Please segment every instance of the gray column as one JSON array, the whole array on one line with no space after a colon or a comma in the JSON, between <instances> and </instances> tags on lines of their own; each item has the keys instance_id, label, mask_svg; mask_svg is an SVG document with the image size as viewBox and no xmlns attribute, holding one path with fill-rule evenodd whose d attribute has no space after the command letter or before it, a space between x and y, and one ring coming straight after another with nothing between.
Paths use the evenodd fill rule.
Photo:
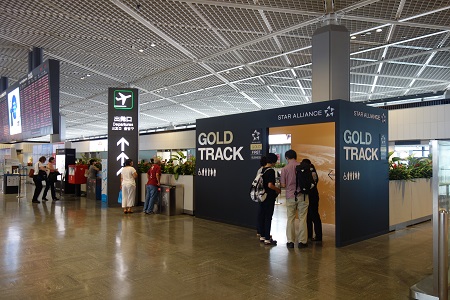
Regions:
<instances>
[{"instance_id":1,"label":"gray column","mask_svg":"<svg viewBox=\"0 0 450 300\"><path fill-rule=\"evenodd\" d=\"M313 35L312 44L312 102L318 102L339 99L350 101L350 37L349 32L345 26L333 24L328 24L316 30Z\"/></svg>"},{"instance_id":2,"label":"gray column","mask_svg":"<svg viewBox=\"0 0 450 300\"><path fill-rule=\"evenodd\" d=\"M28 72L30 72L41 64L43 63L43 50L42 48L34 47L33 48L28 54Z\"/></svg>"},{"instance_id":3,"label":"gray column","mask_svg":"<svg viewBox=\"0 0 450 300\"><path fill-rule=\"evenodd\" d=\"M0 93L1 93L7 89L8 87L8 79L9 78L1 76L3 77L0 77Z\"/></svg>"}]
</instances>

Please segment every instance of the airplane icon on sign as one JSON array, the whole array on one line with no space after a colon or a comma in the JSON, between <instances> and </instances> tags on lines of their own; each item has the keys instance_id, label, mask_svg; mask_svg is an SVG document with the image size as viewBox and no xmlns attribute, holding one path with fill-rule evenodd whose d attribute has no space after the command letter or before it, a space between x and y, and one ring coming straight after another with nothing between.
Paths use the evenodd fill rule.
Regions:
<instances>
[{"instance_id":1,"label":"airplane icon on sign","mask_svg":"<svg viewBox=\"0 0 450 300\"><path fill-rule=\"evenodd\" d=\"M116 101L122 101L122 104L120 105L124 106L127 99L131 97L133 95L125 95L119 92L118 95L119 93L120 97L116 97Z\"/></svg>"},{"instance_id":2,"label":"airplane icon on sign","mask_svg":"<svg viewBox=\"0 0 450 300\"><path fill-rule=\"evenodd\" d=\"M114 93L114 100L115 98L114 108L119 109L132 109L134 105L133 102L133 93L132 91L124 90L116 90ZM126 101L129 100L131 101Z\"/></svg>"}]
</instances>

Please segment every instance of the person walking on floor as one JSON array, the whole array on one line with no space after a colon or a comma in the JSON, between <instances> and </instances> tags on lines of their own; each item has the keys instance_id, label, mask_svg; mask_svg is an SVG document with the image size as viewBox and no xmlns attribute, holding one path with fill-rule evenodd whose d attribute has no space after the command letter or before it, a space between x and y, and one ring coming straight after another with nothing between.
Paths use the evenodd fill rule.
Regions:
<instances>
[{"instance_id":1,"label":"person walking on floor","mask_svg":"<svg viewBox=\"0 0 450 300\"><path fill-rule=\"evenodd\" d=\"M310 164L312 169L312 174L314 181L315 186L311 190L309 193L309 203L307 217L307 223L308 239L314 242L322 242L322 224L320 216L318 209L319 205L319 193L317 187L319 179L317 172L314 166L309 159L302 160ZM313 230L315 234L315 238L313 235Z\"/></svg>"},{"instance_id":2,"label":"person walking on floor","mask_svg":"<svg viewBox=\"0 0 450 300\"><path fill-rule=\"evenodd\" d=\"M278 159L277 155L273 153L269 153L267 156L267 161L266 165L262 168L261 172L265 172L262 177L265 190L267 194L265 201L259 203L261 212L259 220L260 230L261 230L260 234L264 239L264 245L270 245L274 246L277 245L277 241L272 239L272 237L270 233L271 229L271 224L274 211L275 203L277 196L281 193L281 189L276 186L275 171L273 168L276 163Z\"/></svg>"},{"instance_id":3,"label":"person walking on floor","mask_svg":"<svg viewBox=\"0 0 450 300\"><path fill-rule=\"evenodd\" d=\"M143 212L146 214L154 214L153 208L156 200L158 196L158 190L160 186L161 170L161 166L160 168L161 161L159 158L155 158L151 167L150 168L147 173L147 177L148 179L146 187L146 193L144 207Z\"/></svg>"},{"instance_id":4,"label":"person walking on floor","mask_svg":"<svg viewBox=\"0 0 450 300\"><path fill-rule=\"evenodd\" d=\"M43 187L42 181L46 179L47 177L47 172L46 174L47 169L45 165L44 164L46 160L45 156L41 156L38 161L35 165L35 172L33 176L33 181L35 185L35 189L32 200L32 203L41 203L38 199Z\"/></svg>"},{"instance_id":5,"label":"person walking on floor","mask_svg":"<svg viewBox=\"0 0 450 300\"><path fill-rule=\"evenodd\" d=\"M287 242L286 246L289 248L294 248L296 239L295 228L295 221L296 211L298 211L299 228L299 232L297 236L298 244L298 248L306 248L308 244L307 243L308 238L307 233L307 227L306 220L309 202L309 196L301 194L297 198L296 194L296 166L300 164L297 161L297 153L291 149L285 152L285 157L288 163L282 170L280 180L281 186L286 188L287 223L286 230Z\"/></svg>"},{"instance_id":6,"label":"person walking on floor","mask_svg":"<svg viewBox=\"0 0 450 300\"><path fill-rule=\"evenodd\" d=\"M49 171L46 182L46 187L43 194L42 200L45 201L49 201L46 198L48 191L50 188L52 199L54 201L60 200L56 197L55 186L54 184L57 180L58 171L59 170L55 169L54 159L55 161L54 157L50 157L48 161L47 168Z\"/></svg>"},{"instance_id":7,"label":"person walking on floor","mask_svg":"<svg viewBox=\"0 0 450 300\"><path fill-rule=\"evenodd\" d=\"M133 159L127 159L122 170L121 175L121 183L120 188L122 191L122 207L125 214L129 213L133 213L132 208L135 204L136 184L136 180L135 180L138 176L137 172L133 166Z\"/></svg>"}]
</instances>

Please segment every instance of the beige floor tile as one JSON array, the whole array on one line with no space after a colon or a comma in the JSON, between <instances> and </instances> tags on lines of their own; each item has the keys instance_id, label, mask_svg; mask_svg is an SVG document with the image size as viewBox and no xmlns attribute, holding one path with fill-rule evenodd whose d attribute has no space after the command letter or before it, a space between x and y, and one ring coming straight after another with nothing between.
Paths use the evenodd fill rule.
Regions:
<instances>
[{"instance_id":1,"label":"beige floor tile","mask_svg":"<svg viewBox=\"0 0 450 300\"><path fill-rule=\"evenodd\" d=\"M108 208L99 201L67 195L62 197L61 201L38 204L31 204L32 185L26 185L26 197L17 202L16 195L0 195L0 299L211 299L365 299L408 299L410 286L432 273L431 222L424 223L341 248L335 248L334 225L324 224L324 239L322 243L311 244L305 249L286 249L285 242L286 213L284 204L276 206L273 222L272 235L278 242L278 247L265 246L258 241L255 230L206 220L184 215L179 216L147 215L140 213L142 207L137 207L134 214L124 215L120 208Z\"/></svg>"}]
</instances>

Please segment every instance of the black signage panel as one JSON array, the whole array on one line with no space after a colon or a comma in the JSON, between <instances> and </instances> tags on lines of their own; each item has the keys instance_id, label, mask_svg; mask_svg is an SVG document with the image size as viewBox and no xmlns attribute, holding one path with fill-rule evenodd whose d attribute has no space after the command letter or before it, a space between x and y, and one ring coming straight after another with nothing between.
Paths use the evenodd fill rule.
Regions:
<instances>
[{"instance_id":1,"label":"black signage panel","mask_svg":"<svg viewBox=\"0 0 450 300\"><path fill-rule=\"evenodd\" d=\"M59 61L49 59L29 73L28 76L19 80L11 86L4 92L0 94L0 142L20 141L25 139L44 136L50 134L58 134L60 129L59 106L60 70Z\"/></svg>"},{"instance_id":2,"label":"black signage panel","mask_svg":"<svg viewBox=\"0 0 450 300\"><path fill-rule=\"evenodd\" d=\"M336 185L336 223L340 225L336 227L336 244L344 245L381 234L387 233L389 228L389 192L387 150L388 114L386 110L349 102L342 102L338 133L336 137L337 152Z\"/></svg>"},{"instance_id":3,"label":"black signage panel","mask_svg":"<svg viewBox=\"0 0 450 300\"><path fill-rule=\"evenodd\" d=\"M259 167L259 158L268 152L268 128L275 127L334 122L336 143L335 156L336 189L335 193L336 213L336 245L341 246L386 232L388 228L389 208L388 190L387 146L387 114L385 110L340 100L334 100L325 102L211 118L197 120L196 129L197 142L195 194L195 216L252 228L256 227L256 218L257 204L250 200L249 189Z\"/></svg>"},{"instance_id":4,"label":"black signage panel","mask_svg":"<svg viewBox=\"0 0 450 300\"><path fill-rule=\"evenodd\" d=\"M269 149L268 140L269 127L276 127L306 124L332 122L337 119L338 101L326 102L232 115L197 120L196 125L197 149L196 161L197 175L196 180L195 215L204 218L249 227L256 227L256 214L257 204L251 202L249 194L250 185L260 165L259 160L262 156L267 154Z\"/></svg>"},{"instance_id":5,"label":"black signage panel","mask_svg":"<svg viewBox=\"0 0 450 300\"><path fill-rule=\"evenodd\" d=\"M139 115L138 90L130 88L108 88L108 144L107 187L107 200L108 206L113 207L122 206L118 201L118 196L120 189L120 176L125 160L129 158L134 161L134 167L137 168L138 158L138 148L139 136L138 121Z\"/></svg>"}]
</instances>

